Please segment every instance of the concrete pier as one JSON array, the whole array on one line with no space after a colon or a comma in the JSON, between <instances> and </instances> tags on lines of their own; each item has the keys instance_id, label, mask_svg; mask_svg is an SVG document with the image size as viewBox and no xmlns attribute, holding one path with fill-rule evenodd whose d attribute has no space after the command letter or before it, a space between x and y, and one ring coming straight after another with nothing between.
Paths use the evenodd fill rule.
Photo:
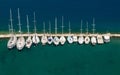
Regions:
<instances>
[{"instance_id":1,"label":"concrete pier","mask_svg":"<svg viewBox=\"0 0 120 75\"><path fill-rule=\"evenodd\" d=\"M50 36L62 36L62 35L66 37L67 36L74 36L72 35L81 36L79 35L88 36L93 36L102 35L103 36L107 34L72 34L67 33L63 34L46 34L44 35L48 36L52 35ZM10 38L11 34L0 34L0 38ZM119 38L120 38L120 34L110 34L109 32L110 37ZM22 36L27 37L29 35L27 34L21 34L23 35ZM43 35L45 34L43 34L36 34L40 37ZM20 36L22 35L18 34L14 34L18 37ZM30 34L32 36L35 34Z\"/></svg>"}]
</instances>

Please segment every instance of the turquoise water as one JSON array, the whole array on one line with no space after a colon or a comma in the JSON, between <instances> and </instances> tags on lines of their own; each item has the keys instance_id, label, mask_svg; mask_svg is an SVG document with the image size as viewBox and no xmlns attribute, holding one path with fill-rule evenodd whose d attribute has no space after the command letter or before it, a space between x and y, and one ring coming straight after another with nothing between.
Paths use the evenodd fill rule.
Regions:
<instances>
[{"instance_id":1,"label":"turquoise water","mask_svg":"<svg viewBox=\"0 0 120 75\"><path fill-rule=\"evenodd\" d=\"M120 39L112 39L111 42L103 45L98 45L94 46L88 45L70 44L67 44L67 43L63 46L58 46L51 45L42 46L40 43L38 46L34 47L33 45L31 49L27 49L25 48L20 52L15 48L11 50L8 50L6 46L8 39L0 39L0 75L120 75Z\"/></svg>"}]
</instances>

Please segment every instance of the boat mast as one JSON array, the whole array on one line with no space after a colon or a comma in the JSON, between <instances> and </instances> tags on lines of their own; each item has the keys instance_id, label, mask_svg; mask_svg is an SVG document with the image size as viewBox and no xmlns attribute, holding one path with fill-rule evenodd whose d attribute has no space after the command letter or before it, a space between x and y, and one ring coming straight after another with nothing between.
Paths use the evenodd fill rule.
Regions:
<instances>
[{"instance_id":1,"label":"boat mast","mask_svg":"<svg viewBox=\"0 0 120 75\"><path fill-rule=\"evenodd\" d=\"M83 28L82 30L83 21L81 19L81 26L80 31L82 35L82 32Z\"/></svg>"},{"instance_id":2,"label":"boat mast","mask_svg":"<svg viewBox=\"0 0 120 75\"><path fill-rule=\"evenodd\" d=\"M37 31L36 26L36 17L35 12L33 13L34 17L34 21L33 19L34 25L34 31L36 34L36 29Z\"/></svg>"},{"instance_id":3,"label":"boat mast","mask_svg":"<svg viewBox=\"0 0 120 75\"><path fill-rule=\"evenodd\" d=\"M18 9L18 19L19 31L21 35L21 23L20 16L19 7Z\"/></svg>"},{"instance_id":4,"label":"boat mast","mask_svg":"<svg viewBox=\"0 0 120 75\"><path fill-rule=\"evenodd\" d=\"M71 24L69 20L69 35L71 32Z\"/></svg>"},{"instance_id":5,"label":"boat mast","mask_svg":"<svg viewBox=\"0 0 120 75\"><path fill-rule=\"evenodd\" d=\"M57 17L55 17L55 34L57 34Z\"/></svg>"},{"instance_id":6,"label":"boat mast","mask_svg":"<svg viewBox=\"0 0 120 75\"><path fill-rule=\"evenodd\" d=\"M10 7L10 23L9 28L13 34L13 22L12 15L12 11ZM10 28L10 26L11 26L11 27Z\"/></svg>"},{"instance_id":7,"label":"boat mast","mask_svg":"<svg viewBox=\"0 0 120 75\"><path fill-rule=\"evenodd\" d=\"M8 25L9 33L11 33L11 28L9 23Z\"/></svg>"},{"instance_id":8,"label":"boat mast","mask_svg":"<svg viewBox=\"0 0 120 75\"><path fill-rule=\"evenodd\" d=\"M51 34L51 22L49 20L49 34Z\"/></svg>"},{"instance_id":9,"label":"boat mast","mask_svg":"<svg viewBox=\"0 0 120 75\"><path fill-rule=\"evenodd\" d=\"M86 22L86 27L87 25L86 30L87 35L88 33L88 22Z\"/></svg>"},{"instance_id":10,"label":"boat mast","mask_svg":"<svg viewBox=\"0 0 120 75\"><path fill-rule=\"evenodd\" d=\"M27 25L28 35L29 33L29 19L28 15L26 15L27 21Z\"/></svg>"},{"instance_id":11,"label":"boat mast","mask_svg":"<svg viewBox=\"0 0 120 75\"><path fill-rule=\"evenodd\" d=\"M62 15L62 27L61 25L62 29L62 34L63 34L64 22L64 17Z\"/></svg>"},{"instance_id":12,"label":"boat mast","mask_svg":"<svg viewBox=\"0 0 120 75\"><path fill-rule=\"evenodd\" d=\"M92 30L94 35L95 29L95 19L93 17L93 25L92 23L93 28Z\"/></svg>"},{"instance_id":13,"label":"boat mast","mask_svg":"<svg viewBox=\"0 0 120 75\"><path fill-rule=\"evenodd\" d=\"M43 22L43 32L45 35L45 22Z\"/></svg>"}]
</instances>

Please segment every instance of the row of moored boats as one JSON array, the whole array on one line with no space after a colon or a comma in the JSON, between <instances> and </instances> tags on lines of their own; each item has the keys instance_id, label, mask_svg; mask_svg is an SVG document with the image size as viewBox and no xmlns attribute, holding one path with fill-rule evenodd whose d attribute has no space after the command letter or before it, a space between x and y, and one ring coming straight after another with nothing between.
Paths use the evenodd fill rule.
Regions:
<instances>
[{"instance_id":1,"label":"row of moored boats","mask_svg":"<svg viewBox=\"0 0 120 75\"><path fill-rule=\"evenodd\" d=\"M99 44L103 44L104 42L108 43L106 42L110 42L110 36L109 34L105 34L104 36L99 34L97 35L94 34L95 30L95 21L93 18L93 25L92 23L93 29L93 34L90 34L93 36L89 36L88 29L88 22L86 22L86 34L83 35L82 30L82 19L81 22L81 32L79 36L72 34L71 33L70 21L69 24L69 36L64 36L63 32L64 24L63 26L64 22L63 23L64 19L62 15L62 34L60 36L53 36L51 33L51 24L49 21L49 35L47 34L46 36L45 27L45 22L43 22L43 34L40 38L38 35L36 31L36 26L35 11L34 14L34 33L31 37L31 35L29 31L29 19L28 15L26 15L27 27L28 33L28 37L25 39L22 34L21 29L21 23L20 16L19 7L18 9L18 20L19 32L20 36L18 37L14 34L13 25L12 12L10 8L10 26L9 30L11 31L11 36L7 44L7 47L10 49L14 48L16 45L16 47L18 50L22 50L25 47L29 48L33 45L32 44L36 45L40 43L41 41L42 45L50 44L59 45L59 44L64 45L66 41L70 44L74 43L85 44L89 44L91 43L93 45ZM55 18L55 34L57 35L57 18Z\"/></svg>"}]
</instances>

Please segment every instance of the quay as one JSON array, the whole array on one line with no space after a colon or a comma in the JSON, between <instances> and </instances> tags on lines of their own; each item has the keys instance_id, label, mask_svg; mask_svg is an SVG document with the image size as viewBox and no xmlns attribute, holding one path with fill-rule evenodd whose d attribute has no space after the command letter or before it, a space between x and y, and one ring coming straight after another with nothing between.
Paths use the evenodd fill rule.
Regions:
<instances>
[{"instance_id":1,"label":"quay","mask_svg":"<svg viewBox=\"0 0 120 75\"><path fill-rule=\"evenodd\" d=\"M57 37L62 36L66 36L64 37L71 36L76 35L77 36L81 36L79 35L86 36L91 36L89 37L93 36L102 35L103 36L107 34L80 34L76 33L78 34L74 34L70 33L72 34L66 33L64 34L36 34L40 37L44 35L49 36L59 36ZM0 34L0 39L9 38L11 37L11 34ZM109 36L115 38L120 38L120 34L113 34L109 33ZM23 37L27 37L29 34L25 33L27 34L22 34ZM18 37L22 35L19 34L14 34ZM33 34L35 33L31 34L29 35L31 36L35 35Z\"/></svg>"}]
</instances>

